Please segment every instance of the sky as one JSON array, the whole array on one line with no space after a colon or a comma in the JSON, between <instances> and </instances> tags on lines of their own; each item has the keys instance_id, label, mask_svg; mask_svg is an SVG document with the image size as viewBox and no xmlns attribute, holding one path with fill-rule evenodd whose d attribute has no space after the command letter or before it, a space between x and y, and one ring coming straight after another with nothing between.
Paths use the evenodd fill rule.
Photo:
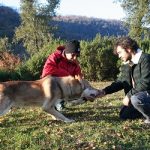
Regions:
<instances>
[{"instance_id":1,"label":"sky","mask_svg":"<svg viewBox=\"0 0 150 150\"><path fill-rule=\"evenodd\" d=\"M68 15L73 15L91 17L95 18L108 19L114 19L121 20L125 17L125 13L120 5L120 3L114 3L114 0L60 0L60 5L58 9L56 11L58 16L59 15L65 16ZM15 9L19 10L20 0L0 0L0 5L3 5L11 7ZM39 0L37 1L44 4L47 1L45 0Z\"/></svg>"}]
</instances>

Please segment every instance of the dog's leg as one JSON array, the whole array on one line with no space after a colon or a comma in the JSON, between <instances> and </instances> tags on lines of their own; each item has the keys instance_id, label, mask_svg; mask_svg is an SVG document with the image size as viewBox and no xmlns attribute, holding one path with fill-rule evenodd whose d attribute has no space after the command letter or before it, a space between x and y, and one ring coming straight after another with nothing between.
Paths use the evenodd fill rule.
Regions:
<instances>
[{"instance_id":1,"label":"dog's leg","mask_svg":"<svg viewBox=\"0 0 150 150\"><path fill-rule=\"evenodd\" d=\"M5 97L1 95L0 98L0 116L1 116L7 113L7 111L8 113L11 107L12 107L13 103L8 97Z\"/></svg>"},{"instance_id":2,"label":"dog's leg","mask_svg":"<svg viewBox=\"0 0 150 150\"><path fill-rule=\"evenodd\" d=\"M73 105L71 106L75 105L79 105L85 103L87 101L84 99L81 98L71 101L68 102L71 104Z\"/></svg>"},{"instance_id":3,"label":"dog's leg","mask_svg":"<svg viewBox=\"0 0 150 150\"><path fill-rule=\"evenodd\" d=\"M66 123L69 122L74 122L74 120L72 119L70 119L66 117L61 113L58 111L53 107L48 111L46 111L55 117L57 119L55 120L60 120L66 122Z\"/></svg>"},{"instance_id":4,"label":"dog's leg","mask_svg":"<svg viewBox=\"0 0 150 150\"><path fill-rule=\"evenodd\" d=\"M44 104L42 108L43 108L43 110L51 115L53 115L53 119L60 120L66 122L71 122L75 121L66 117L55 109L55 103L53 104L48 101L50 100L47 100Z\"/></svg>"}]
</instances>

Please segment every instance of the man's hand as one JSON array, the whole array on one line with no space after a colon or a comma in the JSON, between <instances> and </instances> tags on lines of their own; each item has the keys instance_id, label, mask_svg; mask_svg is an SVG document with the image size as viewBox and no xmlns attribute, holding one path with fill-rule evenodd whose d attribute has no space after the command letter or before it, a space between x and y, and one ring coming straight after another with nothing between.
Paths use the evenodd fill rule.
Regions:
<instances>
[{"instance_id":1,"label":"man's hand","mask_svg":"<svg viewBox=\"0 0 150 150\"><path fill-rule=\"evenodd\" d=\"M126 96L125 97L123 100L123 104L126 106L130 105L129 104L130 99Z\"/></svg>"}]
</instances>

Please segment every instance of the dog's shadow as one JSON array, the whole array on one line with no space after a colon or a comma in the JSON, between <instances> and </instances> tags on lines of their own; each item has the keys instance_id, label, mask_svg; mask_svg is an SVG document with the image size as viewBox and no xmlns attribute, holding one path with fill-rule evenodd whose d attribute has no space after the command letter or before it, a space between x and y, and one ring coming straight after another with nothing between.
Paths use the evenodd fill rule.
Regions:
<instances>
[{"instance_id":1,"label":"dog's shadow","mask_svg":"<svg viewBox=\"0 0 150 150\"><path fill-rule=\"evenodd\" d=\"M45 115L41 109L40 111L36 108L28 110L28 109L13 108L11 113L9 113L1 117L0 122L0 128L6 128L10 127L15 128L16 126L18 127L27 126L29 125L33 127L34 128L39 128L38 126L42 124L44 121L42 123L42 120L47 120L47 115Z\"/></svg>"},{"instance_id":2,"label":"dog's shadow","mask_svg":"<svg viewBox=\"0 0 150 150\"><path fill-rule=\"evenodd\" d=\"M88 106L90 107L83 107L79 109L75 107L68 107L61 112L67 117L73 119L77 122L90 121L105 121L109 122L113 120L115 121L119 121L119 117L114 115L112 115L114 111L115 113L117 108L119 111L119 107L109 106L98 106L95 108ZM37 117L25 115L27 116L25 117L24 118L22 113L10 113L2 123L0 123L0 127L14 127L19 124L19 126L22 126L30 124L36 128L38 128L39 127L37 126L41 124L41 120L43 120L45 123L41 125L48 125L49 123L50 122L55 124L59 124L64 123L61 121L53 120L45 113L41 113L39 117L40 117L37 122ZM14 118L12 119L7 119L9 118ZM101 111L98 111L99 110Z\"/></svg>"},{"instance_id":3,"label":"dog's shadow","mask_svg":"<svg viewBox=\"0 0 150 150\"><path fill-rule=\"evenodd\" d=\"M119 121L119 117L112 114L117 111L115 110L118 109L119 111L120 107L108 106L107 107L103 106L100 106L96 108L95 109L102 110L97 112L94 110L93 111L93 107L88 107L84 108L86 109L86 111L83 109L79 110L81 111L75 112L75 107L74 109L72 108L68 108L68 110L71 110L69 112L65 111L62 113L69 118L71 118L75 120L76 122L91 121L110 121L112 120ZM73 112L70 112L71 111Z\"/></svg>"}]
</instances>

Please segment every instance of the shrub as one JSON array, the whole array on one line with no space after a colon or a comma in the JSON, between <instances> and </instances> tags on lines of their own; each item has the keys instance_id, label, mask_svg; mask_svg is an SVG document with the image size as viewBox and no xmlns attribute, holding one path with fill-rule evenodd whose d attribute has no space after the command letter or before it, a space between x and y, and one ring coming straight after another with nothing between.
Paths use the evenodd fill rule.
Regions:
<instances>
[{"instance_id":1,"label":"shrub","mask_svg":"<svg viewBox=\"0 0 150 150\"><path fill-rule=\"evenodd\" d=\"M13 70L17 67L15 66L18 66L21 62L20 58L9 52L5 51L4 52L0 51L0 69L3 70L3 69L6 70Z\"/></svg>"},{"instance_id":2,"label":"shrub","mask_svg":"<svg viewBox=\"0 0 150 150\"><path fill-rule=\"evenodd\" d=\"M49 44L45 46L37 53L32 56L31 57L31 58L26 61L27 62L21 64L20 66L16 68L16 72L18 73L18 77L16 78L23 80L32 80L39 79L41 75L44 64L49 54L50 54L55 50L58 45L62 43L62 41L54 40L53 41L49 43Z\"/></svg>"},{"instance_id":3,"label":"shrub","mask_svg":"<svg viewBox=\"0 0 150 150\"><path fill-rule=\"evenodd\" d=\"M87 79L96 81L100 80L111 80L116 78L117 76L118 71L117 62L117 57L113 55L113 44L114 38L102 37L98 34L93 40L93 41L88 42L84 41L81 42L81 55L80 60L82 68L83 71L85 76Z\"/></svg>"}]
</instances>

